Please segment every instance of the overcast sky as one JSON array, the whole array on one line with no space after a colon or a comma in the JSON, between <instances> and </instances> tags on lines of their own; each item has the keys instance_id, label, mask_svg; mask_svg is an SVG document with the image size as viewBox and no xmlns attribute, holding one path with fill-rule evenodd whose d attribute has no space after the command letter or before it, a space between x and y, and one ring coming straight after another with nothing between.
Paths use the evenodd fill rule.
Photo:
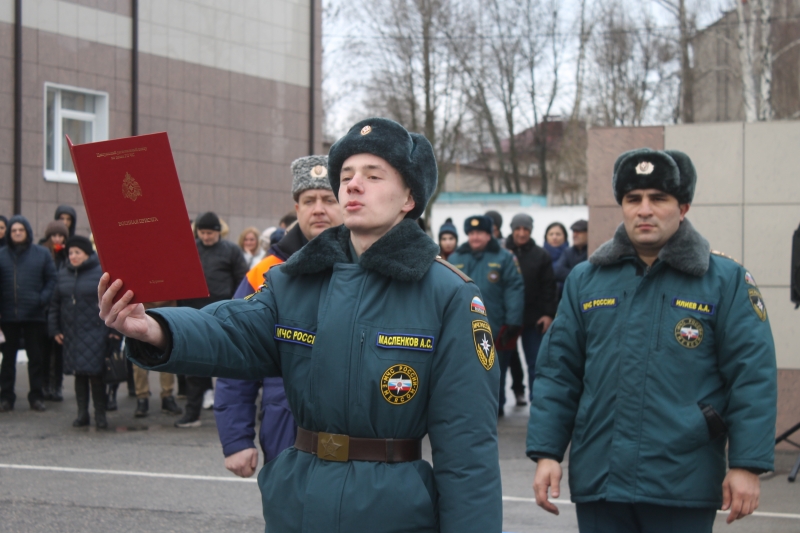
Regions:
<instances>
[{"instance_id":1,"label":"overcast sky","mask_svg":"<svg viewBox=\"0 0 800 533\"><path fill-rule=\"evenodd\" d=\"M328 129L327 134L335 139L344 134L349 126L356 121L365 118L362 103L363 95L357 90L352 90L347 80L367 78L371 66L362 58L341 52L342 46L350 40L355 32L363 38L369 38L371 32L377 34L373 26L340 15L336 17L326 16L323 22L323 77L326 94L334 96L334 102L326 107ZM554 107L556 115L569 110L573 99L574 89L571 82L574 78L574 58L577 54L574 46L567 52L570 58L560 74L564 84ZM718 19L725 7L731 5L732 0L687 0L688 8L697 10L699 27L703 28ZM672 16L654 0L620 0L632 14L648 10L660 27L673 27L677 24ZM563 0L562 5L563 23L562 32L577 34L576 20L579 5L577 0ZM348 0L323 0L326 15L354 5ZM591 10L597 2L589 1L587 7Z\"/></svg>"}]
</instances>

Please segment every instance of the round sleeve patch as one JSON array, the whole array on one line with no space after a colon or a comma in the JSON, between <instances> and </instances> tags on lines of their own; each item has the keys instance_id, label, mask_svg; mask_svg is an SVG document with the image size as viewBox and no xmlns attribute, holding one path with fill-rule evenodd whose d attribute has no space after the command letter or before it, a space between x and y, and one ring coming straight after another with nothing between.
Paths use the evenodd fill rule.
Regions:
<instances>
[{"instance_id":1,"label":"round sleeve patch","mask_svg":"<svg viewBox=\"0 0 800 533\"><path fill-rule=\"evenodd\" d=\"M409 402L415 395L419 386L419 380L418 375L412 367L402 364L395 364L385 371L381 379L380 385L382 394L385 400L391 404L395 405L399 405Z\"/></svg>"},{"instance_id":2,"label":"round sleeve patch","mask_svg":"<svg viewBox=\"0 0 800 533\"><path fill-rule=\"evenodd\" d=\"M701 344L704 333L702 324L696 319L688 317L683 319L677 323L674 330L676 341L686 348L691 349L695 348Z\"/></svg>"}]
</instances>

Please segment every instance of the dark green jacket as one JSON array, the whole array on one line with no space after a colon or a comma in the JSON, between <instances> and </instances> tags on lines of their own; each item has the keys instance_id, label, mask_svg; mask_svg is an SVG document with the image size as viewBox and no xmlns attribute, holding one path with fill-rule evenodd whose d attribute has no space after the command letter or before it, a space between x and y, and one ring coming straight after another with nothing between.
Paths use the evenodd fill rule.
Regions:
<instances>
[{"instance_id":1,"label":"dark green jacket","mask_svg":"<svg viewBox=\"0 0 800 533\"><path fill-rule=\"evenodd\" d=\"M439 248L410 219L393 228L354 263L349 256L349 232L343 226L324 231L282 266L270 270L264 286L250 299L213 304L200 311L179 308L148 311L169 328L172 343L166 354L157 354L151 346L132 341L133 358L148 364L167 359L157 370L187 374L249 379L283 375L292 414L302 428L366 438L431 438L433 466L423 460L392 464L359 461L329 462L291 447L269 463L259 473L267 531L286 532L501 532L502 500L496 430L499 373L489 333L489 358L484 361L477 355L486 330L479 329L486 317L471 311L471 301L480 294L476 286L435 258ZM406 391L395 388L397 378L405 379Z\"/></svg>"},{"instance_id":2,"label":"dark green jacket","mask_svg":"<svg viewBox=\"0 0 800 533\"><path fill-rule=\"evenodd\" d=\"M502 248L497 240L493 238L482 252L473 255L468 242L462 245L448 258L448 262L461 270L477 284L481 292L488 316L488 320L495 335L498 335L503 325L522 326L525 300L525 287L515 255Z\"/></svg>"},{"instance_id":3,"label":"dark green jacket","mask_svg":"<svg viewBox=\"0 0 800 533\"><path fill-rule=\"evenodd\" d=\"M571 439L569 474L572 501L642 502L681 507L720 507L722 499L722 484L726 471L726 443L729 467L773 470L777 391L775 350L767 314L758 288L749 273L733 260L710 253L708 242L685 220L649 269L637 256L621 224L612 240L600 247L586 263L579 264L568 277L559 311L541 346L536 371L536 382L527 437L527 453L531 458L548 457L561 460Z\"/></svg>"}]
</instances>

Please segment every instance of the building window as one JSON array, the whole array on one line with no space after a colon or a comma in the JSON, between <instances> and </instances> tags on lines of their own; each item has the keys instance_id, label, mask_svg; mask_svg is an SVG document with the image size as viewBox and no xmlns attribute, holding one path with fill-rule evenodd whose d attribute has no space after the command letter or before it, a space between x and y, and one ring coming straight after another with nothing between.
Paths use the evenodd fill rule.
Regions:
<instances>
[{"instance_id":1,"label":"building window","mask_svg":"<svg viewBox=\"0 0 800 533\"><path fill-rule=\"evenodd\" d=\"M66 139L67 134L75 145L104 140L108 140L108 93L46 83L45 88L45 115L44 178L49 181L77 183L77 179Z\"/></svg>"}]
</instances>

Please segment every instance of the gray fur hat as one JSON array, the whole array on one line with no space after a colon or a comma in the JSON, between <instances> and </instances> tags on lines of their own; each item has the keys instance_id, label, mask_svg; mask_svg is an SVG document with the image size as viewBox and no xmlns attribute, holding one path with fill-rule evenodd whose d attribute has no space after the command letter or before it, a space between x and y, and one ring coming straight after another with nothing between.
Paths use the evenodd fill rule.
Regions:
<instances>
[{"instance_id":1,"label":"gray fur hat","mask_svg":"<svg viewBox=\"0 0 800 533\"><path fill-rule=\"evenodd\" d=\"M334 194L338 197L341 169L345 160L354 155L368 153L382 158L401 174L415 201L415 207L404 218L416 219L420 217L437 186L438 171L432 145L423 135L408 132L403 126L392 120L384 118L370 118L359 122L352 127L345 136L338 140L330 149L328 168L330 181Z\"/></svg>"},{"instance_id":2,"label":"gray fur hat","mask_svg":"<svg viewBox=\"0 0 800 533\"><path fill-rule=\"evenodd\" d=\"M621 206L623 197L632 190L639 189L658 189L676 197L680 204L690 204L693 199L696 183L696 171L692 162L688 155L676 150L658 151L647 148L643 148L622 153L615 163L612 185L616 200Z\"/></svg>"},{"instance_id":3,"label":"gray fur hat","mask_svg":"<svg viewBox=\"0 0 800 533\"><path fill-rule=\"evenodd\" d=\"M331 190L331 186L328 178L328 156L324 155L313 155L300 158L292 162L291 169L293 177L292 186L292 194L296 203L302 192L313 189L320 189Z\"/></svg>"}]
</instances>

